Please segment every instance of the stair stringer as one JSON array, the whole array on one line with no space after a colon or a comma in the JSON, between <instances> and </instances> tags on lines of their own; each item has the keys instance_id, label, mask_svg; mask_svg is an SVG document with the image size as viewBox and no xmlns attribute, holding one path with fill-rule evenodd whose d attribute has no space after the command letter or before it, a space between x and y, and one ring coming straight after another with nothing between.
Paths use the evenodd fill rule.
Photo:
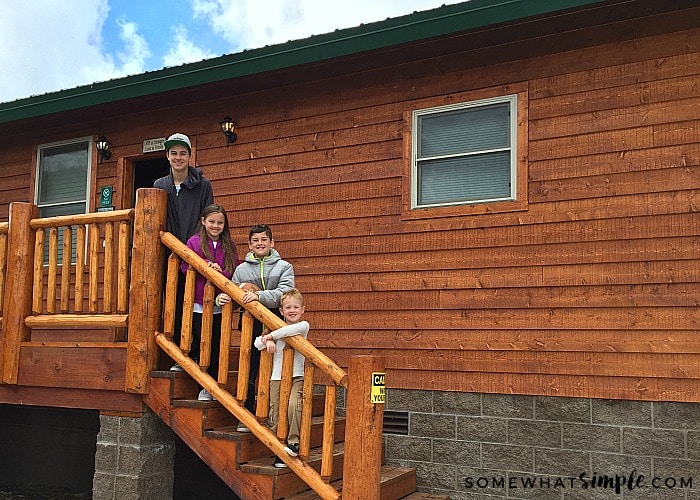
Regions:
<instances>
[{"instance_id":1,"label":"stair stringer","mask_svg":"<svg viewBox=\"0 0 700 500\"><path fill-rule=\"evenodd\" d=\"M240 444L234 441L208 438L204 434L202 426L203 415L201 408L173 407L170 400L171 381L167 379L150 377L149 393L144 396L144 402L156 414L240 497L253 500L269 500L272 496L271 482L262 476L255 474L249 474L237 469L236 460L236 447Z\"/></svg>"}]
</instances>

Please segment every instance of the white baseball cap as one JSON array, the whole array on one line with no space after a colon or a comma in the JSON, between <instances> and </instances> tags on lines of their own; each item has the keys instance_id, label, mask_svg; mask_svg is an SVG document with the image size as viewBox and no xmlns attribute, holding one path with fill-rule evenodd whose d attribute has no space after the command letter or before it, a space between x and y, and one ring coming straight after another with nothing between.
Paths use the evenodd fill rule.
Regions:
<instances>
[{"instance_id":1,"label":"white baseball cap","mask_svg":"<svg viewBox=\"0 0 700 500\"><path fill-rule=\"evenodd\" d=\"M190 140L187 135L180 133L174 133L167 138L164 145L167 152L173 145L179 144L185 146L191 154L191 144Z\"/></svg>"}]
</instances>

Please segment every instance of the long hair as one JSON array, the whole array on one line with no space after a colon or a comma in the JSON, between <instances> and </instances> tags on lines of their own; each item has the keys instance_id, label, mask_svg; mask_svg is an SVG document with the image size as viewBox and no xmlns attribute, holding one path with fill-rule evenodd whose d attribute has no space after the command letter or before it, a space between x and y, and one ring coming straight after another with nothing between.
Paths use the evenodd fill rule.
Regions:
<instances>
[{"instance_id":1,"label":"long hair","mask_svg":"<svg viewBox=\"0 0 700 500\"><path fill-rule=\"evenodd\" d=\"M219 242L222 246L225 258L224 269L232 274L238 261L237 249L231 237L230 232L228 218L225 210L221 205L215 204L211 204L205 208L202 214L202 219L206 219L210 214L221 213L224 218L224 227L219 237ZM200 222L200 229L199 233L202 252L205 257L210 260L213 258L209 249L208 243L210 239L206 231L204 224Z\"/></svg>"}]
</instances>

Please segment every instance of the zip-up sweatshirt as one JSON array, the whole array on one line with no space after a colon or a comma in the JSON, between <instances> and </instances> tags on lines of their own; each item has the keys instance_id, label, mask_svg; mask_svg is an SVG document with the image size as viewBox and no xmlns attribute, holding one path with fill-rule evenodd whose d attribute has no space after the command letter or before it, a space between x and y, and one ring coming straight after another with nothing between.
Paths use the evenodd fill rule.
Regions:
<instances>
[{"instance_id":1,"label":"zip-up sweatshirt","mask_svg":"<svg viewBox=\"0 0 700 500\"><path fill-rule=\"evenodd\" d=\"M260 288L259 301L269 309L279 308L281 296L287 291L294 288L294 274L292 265L281 258L278 252L273 247L267 257L258 259L252 251L247 254L244 261L236 269L231 280L236 284L252 283Z\"/></svg>"}]
</instances>

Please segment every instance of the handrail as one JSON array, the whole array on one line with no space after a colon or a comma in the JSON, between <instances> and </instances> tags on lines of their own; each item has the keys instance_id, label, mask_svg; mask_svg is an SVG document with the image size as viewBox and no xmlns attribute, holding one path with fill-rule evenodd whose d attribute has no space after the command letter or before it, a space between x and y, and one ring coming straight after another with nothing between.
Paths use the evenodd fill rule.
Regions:
<instances>
[{"instance_id":1,"label":"handrail","mask_svg":"<svg viewBox=\"0 0 700 500\"><path fill-rule=\"evenodd\" d=\"M317 367L336 384L347 388L347 374L336 364L301 336L286 337L285 341L289 347L301 353L308 361L305 375L310 378L305 380L299 457L293 458L285 452L283 443L287 433L287 404L280 403L277 436L257 419L264 420L268 413L264 398L258 400L257 418L242 405L243 399L238 393L240 401L224 389L195 362L191 359L164 333L156 332L156 342L163 350L256 436L264 445L279 457L309 486L324 499L339 499L341 494L329 484L332 475L333 457L336 385L327 386L322 447L321 473L305 465L309 452L311 421L311 398L313 391L313 368ZM166 246L214 285L227 294L272 331L286 324L259 302L243 303L244 292L221 273L210 268L204 260L184 245L172 233L160 232L161 240ZM293 358L291 349L285 349L280 401L288 399L291 386ZM271 361L270 356L262 356L258 394L269 394L269 369ZM244 322L242 337L250 336L251 321ZM227 303L224 307L229 318L231 305ZM174 268L178 262L170 260L168 268ZM186 304L192 295L186 293ZM183 324L183 337L188 334ZM227 323L222 321L223 329ZM206 334L203 327L202 336Z\"/></svg>"},{"instance_id":2,"label":"handrail","mask_svg":"<svg viewBox=\"0 0 700 500\"><path fill-rule=\"evenodd\" d=\"M43 229L55 227L110 222L116 222L120 221L133 220L135 211L134 209L125 209L106 212L98 212L42 218L35 218L30 221L30 225L31 229Z\"/></svg>"},{"instance_id":3,"label":"handrail","mask_svg":"<svg viewBox=\"0 0 700 500\"><path fill-rule=\"evenodd\" d=\"M115 312L120 316L125 316L128 310L130 225L135 215L135 209L30 219L29 226L34 232L34 267L32 309L33 318L52 315L53 319L42 319L44 326L73 319L68 313L85 314L83 302L87 297L88 315L103 316L102 323L107 325ZM62 256L71 256L75 249L75 263L65 257L59 265L59 233L62 227ZM70 305L71 274L75 275L75 289L72 312ZM84 296L85 263L88 263L88 297ZM99 304L100 270L100 257L102 257L102 308ZM48 266L44 262L47 234L48 232ZM113 303L114 280L116 276L116 299ZM89 321L81 320L76 325L89 325ZM118 319L116 324L106 326L122 326L122 319ZM44 297L44 275L48 280ZM74 250L73 245L74 229L76 242ZM101 240L101 230L105 234ZM37 320L29 320L35 324Z\"/></svg>"},{"instance_id":4,"label":"handrail","mask_svg":"<svg viewBox=\"0 0 700 500\"><path fill-rule=\"evenodd\" d=\"M186 261L198 272L218 288L227 294L247 311L271 330L275 330L286 325L283 321L263 305L256 301L243 305L243 296L245 292L222 274L208 267L207 263L169 232L161 232L161 241L181 258ZM320 368L339 386L347 387L347 374L332 360L317 349L303 337L295 336L284 339L288 344Z\"/></svg>"}]
</instances>

